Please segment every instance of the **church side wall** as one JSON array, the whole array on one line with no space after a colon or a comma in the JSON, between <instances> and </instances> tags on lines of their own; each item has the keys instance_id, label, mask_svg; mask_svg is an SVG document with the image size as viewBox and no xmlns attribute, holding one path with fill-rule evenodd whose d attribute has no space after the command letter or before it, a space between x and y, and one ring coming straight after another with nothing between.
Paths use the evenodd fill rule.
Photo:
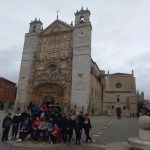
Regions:
<instances>
[{"instance_id":1,"label":"church side wall","mask_svg":"<svg viewBox=\"0 0 150 150\"><path fill-rule=\"evenodd\" d=\"M91 85L90 96L89 111L88 110L89 114L91 114L93 110L93 114L98 115L102 114L101 113L101 106L102 108L101 104L102 100L101 102L102 88L99 82L95 76L91 73Z\"/></svg>"},{"instance_id":2,"label":"church side wall","mask_svg":"<svg viewBox=\"0 0 150 150\"><path fill-rule=\"evenodd\" d=\"M79 110L83 110L83 106L84 107L84 111L87 112L87 108L89 103L90 84L90 63L88 61L90 57L91 56L79 55L74 55L73 58L73 63L72 80L72 97L71 102L74 107L75 104Z\"/></svg>"}]
</instances>

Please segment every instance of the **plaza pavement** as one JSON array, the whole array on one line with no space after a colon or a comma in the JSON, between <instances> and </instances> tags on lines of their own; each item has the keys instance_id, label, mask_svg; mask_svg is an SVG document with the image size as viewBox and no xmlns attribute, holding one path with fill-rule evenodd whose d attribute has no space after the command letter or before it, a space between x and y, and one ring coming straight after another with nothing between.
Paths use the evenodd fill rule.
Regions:
<instances>
[{"instance_id":1,"label":"plaza pavement","mask_svg":"<svg viewBox=\"0 0 150 150\"><path fill-rule=\"evenodd\" d=\"M60 149L66 150L73 149L71 150L77 149L81 150L79 149L85 150L83 149L90 150L98 150L96 149L102 150L106 149L107 150L128 150L129 148L127 141L128 137L138 136L138 130L137 119L135 118L124 118L121 120L117 120L116 117L109 116L91 116L92 129L91 132L93 143L90 143L86 144L85 142L85 138L84 133L83 131L82 142L80 146L74 144L74 140L70 145L68 144L58 144L54 145L46 144L43 145L42 143L34 144L30 141L26 141L22 143L18 143L10 141L8 142L10 143L4 143L0 142L0 150L25 150L29 150L40 149L38 150L45 149L53 149L51 150ZM0 111L0 121L2 124L2 119L4 118L5 114L4 112ZM1 134L1 127L0 129L0 136Z\"/></svg>"},{"instance_id":2,"label":"plaza pavement","mask_svg":"<svg viewBox=\"0 0 150 150\"><path fill-rule=\"evenodd\" d=\"M103 129L98 131L97 133L93 135L94 140L95 138L96 144L95 142L96 147L105 147L106 150L128 150L130 149L130 145L129 147L127 140L130 137L137 137L138 135L138 129L137 118L123 118L122 120L114 119L111 125L109 126L104 127Z\"/></svg>"}]
</instances>

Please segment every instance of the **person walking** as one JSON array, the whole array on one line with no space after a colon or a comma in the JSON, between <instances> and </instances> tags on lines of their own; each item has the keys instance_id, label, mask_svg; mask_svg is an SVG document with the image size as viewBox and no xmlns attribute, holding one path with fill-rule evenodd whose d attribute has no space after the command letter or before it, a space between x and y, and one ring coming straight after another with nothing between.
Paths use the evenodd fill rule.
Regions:
<instances>
[{"instance_id":1,"label":"person walking","mask_svg":"<svg viewBox=\"0 0 150 150\"><path fill-rule=\"evenodd\" d=\"M88 114L85 114L84 121L83 125L86 137L86 143L87 143L89 139L91 143L92 141L92 140L89 134L91 128L91 124L90 119L88 116Z\"/></svg>"},{"instance_id":2,"label":"person walking","mask_svg":"<svg viewBox=\"0 0 150 150\"><path fill-rule=\"evenodd\" d=\"M122 114L121 116L122 111L121 113L121 108L119 107L117 107L116 111L117 117L119 120L122 119Z\"/></svg>"},{"instance_id":3,"label":"person walking","mask_svg":"<svg viewBox=\"0 0 150 150\"><path fill-rule=\"evenodd\" d=\"M8 140L8 136L10 128L12 124L12 122L11 113L8 113L6 117L4 119L2 125L3 132L2 135L2 139L1 139L3 142Z\"/></svg>"}]
</instances>

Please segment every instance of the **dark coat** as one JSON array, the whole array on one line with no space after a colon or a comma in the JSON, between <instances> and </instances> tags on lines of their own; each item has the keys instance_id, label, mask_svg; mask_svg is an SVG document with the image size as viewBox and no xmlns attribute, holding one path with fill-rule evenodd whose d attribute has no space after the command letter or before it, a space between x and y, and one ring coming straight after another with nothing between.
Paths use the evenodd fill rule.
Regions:
<instances>
[{"instance_id":1,"label":"dark coat","mask_svg":"<svg viewBox=\"0 0 150 150\"><path fill-rule=\"evenodd\" d=\"M20 131L28 133L30 132L32 128L32 124L30 120L29 121L25 121L25 119L23 123L22 121L20 128Z\"/></svg>"},{"instance_id":2,"label":"dark coat","mask_svg":"<svg viewBox=\"0 0 150 150\"><path fill-rule=\"evenodd\" d=\"M69 118L67 119L66 120L66 128L69 129L73 129L75 124L74 125L74 120L73 120Z\"/></svg>"},{"instance_id":3,"label":"dark coat","mask_svg":"<svg viewBox=\"0 0 150 150\"><path fill-rule=\"evenodd\" d=\"M79 125L82 129L83 128L84 120L84 119L83 115L79 115L78 117Z\"/></svg>"},{"instance_id":4,"label":"dark coat","mask_svg":"<svg viewBox=\"0 0 150 150\"><path fill-rule=\"evenodd\" d=\"M6 116L3 121L2 126L2 128L10 128L12 124L12 118L7 116Z\"/></svg>"},{"instance_id":5,"label":"dark coat","mask_svg":"<svg viewBox=\"0 0 150 150\"><path fill-rule=\"evenodd\" d=\"M41 111L39 106L34 106L32 109L32 117L35 117L40 115Z\"/></svg>"},{"instance_id":6,"label":"dark coat","mask_svg":"<svg viewBox=\"0 0 150 150\"><path fill-rule=\"evenodd\" d=\"M61 118L59 116L55 116L53 119L53 123L58 125L60 128L61 124Z\"/></svg>"},{"instance_id":7,"label":"dark coat","mask_svg":"<svg viewBox=\"0 0 150 150\"><path fill-rule=\"evenodd\" d=\"M66 117L62 117L60 121L60 126L62 129L66 129L68 125L67 126L68 123Z\"/></svg>"},{"instance_id":8,"label":"dark coat","mask_svg":"<svg viewBox=\"0 0 150 150\"><path fill-rule=\"evenodd\" d=\"M22 112L24 113L21 113L21 122L24 122L25 119L30 117L30 114L26 112Z\"/></svg>"},{"instance_id":9,"label":"dark coat","mask_svg":"<svg viewBox=\"0 0 150 150\"><path fill-rule=\"evenodd\" d=\"M13 117L12 121L13 125L16 124L17 124L17 125L21 123L22 119L21 118L21 114L15 114Z\"/></svg>"}]
</instances>

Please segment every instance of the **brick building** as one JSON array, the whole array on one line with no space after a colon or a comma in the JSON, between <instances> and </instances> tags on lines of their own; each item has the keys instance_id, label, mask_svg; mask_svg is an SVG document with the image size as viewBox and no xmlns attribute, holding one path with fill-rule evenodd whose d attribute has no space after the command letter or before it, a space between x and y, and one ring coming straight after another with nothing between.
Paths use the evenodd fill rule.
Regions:
<instances>
[{"instance_id":1,"label":"brick building","mask_svg":"<svg viewBox=\"0 0 150 150\"><path fill-rule=\"evenodd\" d=\"M15 101L17 88L16 85L17 84L13 82L8 80L9 79L6 79L2 77L0 77L0 107L2 108L4 105L4 103L13 103Z\"/></svg>"}]
</instances>

